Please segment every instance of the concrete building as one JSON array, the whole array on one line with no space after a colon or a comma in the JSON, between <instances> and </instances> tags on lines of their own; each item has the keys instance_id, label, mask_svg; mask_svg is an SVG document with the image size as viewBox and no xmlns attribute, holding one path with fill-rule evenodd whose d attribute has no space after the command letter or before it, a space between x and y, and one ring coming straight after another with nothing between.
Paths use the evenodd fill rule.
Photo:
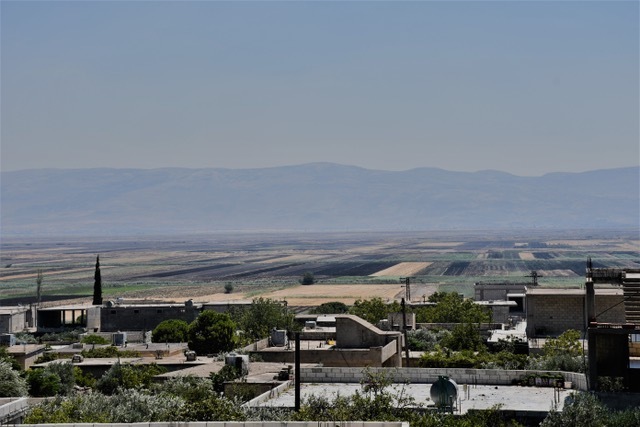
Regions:
<instances>
[{"instance_id":1,"label":"concrete building","mask_svg":"<svg viewBox=\"0 0 640 427\"><path fill-rule=\"evenodd\" d=\"M402 333L398 331L384 331L354 315L342 314L335 316L336 324L333 336L327 336L328 331L319 331L315 328L311 331L305 330L300 334L311 339L301 340L300 346L302 363L319 363L325 366L341 367L346 366L360 367L364 366L389 367L397 367L402 366L402 346L403 342ZM259 346L253 353L259 354L263 361L278 363L293 363L295 359L295 342L291 339L287 347L265 346ZM323 339L319 340L312 339L320 332L324 333Z\"/></svg>"},{"instance_id":2,"label":"concrete building","mask_svg":"<svg viewBox=\"0 0 640 427\"><path fill-rule=\"evenodd\" d=\"M530 283L507 282L501 283L483 283L479 282L474 284L474 300L478 302L481 301L508 301L516 303L508 305L508 314L506 317L517 317L522 318L526 317L527 310L526 301L526 288L533 288ZM496 307L494 310L494 321L501 321L497 318L504 318L504 311Z\"/></svg>"},{"instance_id":3,"label":"concrete building","mask_svg":"<svg viewBox=\"0 0 640 427\"><path fill-rule=\"evenodd\" d=\"M33 325L33 313L29 306L13 306L9 307L0 307L0 333L14 333L21 332Z\"/></svg>"},{"instance_id":4,"label":"concrete building","mask_svg":"<svg viewBox=\"0 0 640 427\"><path fill-rule=\"evenodd\" d=\"M529 338L539 337L558 336L568 329L574 329L584 333L586 329L586 319L585 315L586 293L585 289L565 289L536 287L526 289L527 311L527 334ZM624 296L621 288L610 288L595 289L595 307L596 313L600 313L599 320L609 323L625 323L625 312L623 302Z\"/></svg>"}]
</instances>

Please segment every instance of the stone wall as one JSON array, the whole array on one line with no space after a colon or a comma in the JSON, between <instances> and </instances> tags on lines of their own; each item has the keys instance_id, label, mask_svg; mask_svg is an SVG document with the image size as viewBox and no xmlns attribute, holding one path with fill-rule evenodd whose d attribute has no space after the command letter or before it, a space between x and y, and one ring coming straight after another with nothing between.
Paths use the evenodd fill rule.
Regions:
<instances>
[{"instance_id":1,"label":"stone wall","mask_svg":"<svg viewBox=\"0 0 640 427\"><path fill-rule=\"evenodd\" d=\"M431 384L437 380L439 376L448 376L459 384L496 385L510 385L528 375L533 374L545 375L551 373L543 371L484 369L447 368L367 368L373 374L384 372L395 382L401 383L403 382ZM361 368L329 367L302 367L301 372L301 381L307 383L359 383L365 376L365 370ZM587 390L586 378L584 374L569 372L551 372L562 374L566 382L572 382L572 389Z\"/></svg>"}]
</instances>

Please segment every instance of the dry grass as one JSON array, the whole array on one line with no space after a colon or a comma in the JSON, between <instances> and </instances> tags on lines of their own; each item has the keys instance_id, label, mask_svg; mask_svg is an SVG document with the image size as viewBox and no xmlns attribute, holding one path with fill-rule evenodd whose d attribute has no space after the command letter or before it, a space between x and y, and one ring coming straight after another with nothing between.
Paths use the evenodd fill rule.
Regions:
<instances>
[{"instance_id":1,"label":"dry grass","mask_svg":"<svg viewBox=\"0 0 640 427\"><path fill-rule=\"evenodd\" d=\"M311 306L316 306L326 302L339 301L349 305L353 304L358 299L368 299L379 297L386 301L394 299L397 295L405 293L400 284L361 284L327 285L317 284L308 286L298 285L282 289L268 290L257 295L253 292L236 292L229 294L221 292L199 295L193 298L194 302L226 302L249 301L257 297L269 298L276 300L286 300L290 305ZM165 291L160 295L152 295L146 292L146 297L154 299L173 300L177 298L185 298L185 294L179 295L170 295Z\"/></svg>"},{"instance_id":2,"label":"dry grass","mask_svg":"<svg viewBox=\"0 0 640 427\"><path fill-rule=\"evenodd\" d=\"M393 266L379 271L370 275L374 277L385 276L411 276L428 267L433 262L402 262Z\"/></svg>"}]
</instances>

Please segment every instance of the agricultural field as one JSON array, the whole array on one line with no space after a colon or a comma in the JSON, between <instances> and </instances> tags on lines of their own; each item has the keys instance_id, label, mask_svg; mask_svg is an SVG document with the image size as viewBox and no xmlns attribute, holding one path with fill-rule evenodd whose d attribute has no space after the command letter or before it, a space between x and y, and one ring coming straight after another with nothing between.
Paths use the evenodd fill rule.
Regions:
<instances>
[{"instance_id":1,"label":"agricultural field","mask_svg":"<svg viewBox=\"0 0 640 427\"><path fill-rule=\"evenodd\" d=\"M43 273L42 300L49 304L62 301L86 302L91 299L96 256L100 256L104 299L140 298L182 301L191 298L197 301L216 301L249 300L258 296L286 300L290 303L310 306L336 300L351 304L358 298L380 297L388 301L405 296L400 277L412 276L411 293L413 299L421 299L438 290L454 290L470 296L475 282L529 282L531 271L537 271L541 286L579 287L583 283L586 259L590 256L596 267L640 268L640 240L636 231L597 231L429 232L411 233L217 234L194 236L91 239L87 238L33 239L3 238L0 248L0 305L35 303L37 273ZM299 281L306 272L313 273L317 284L300 287ZM224 286L232 284L232 293L224 293Z\"/></svg>"}]
</instances>

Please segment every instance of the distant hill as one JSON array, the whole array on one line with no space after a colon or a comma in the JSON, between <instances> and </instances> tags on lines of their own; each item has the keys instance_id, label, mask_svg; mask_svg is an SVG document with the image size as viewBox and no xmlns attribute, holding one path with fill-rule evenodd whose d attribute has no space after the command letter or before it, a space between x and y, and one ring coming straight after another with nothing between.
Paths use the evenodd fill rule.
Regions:
<instances>
[{"instance_id":1,"label":"distant hill","mask_svg":"<svg viewBox=\"0 0 640 427\"><path fill-rule=\"evenodd\" d=\"M522 177L495 171L469 173L423 168L400 172L372 170L326 163L259 169L182 169L174 168L147 170L135 169L27 170L1 173L1 235L108 235L193 233L228 230L259 231L291 230L300 231L348 230L395 231L440 229L590 228L638 227L640 215L640 167L633 167L577 173L553 173L538 177Z\"/></svg>"}]
</instances>

